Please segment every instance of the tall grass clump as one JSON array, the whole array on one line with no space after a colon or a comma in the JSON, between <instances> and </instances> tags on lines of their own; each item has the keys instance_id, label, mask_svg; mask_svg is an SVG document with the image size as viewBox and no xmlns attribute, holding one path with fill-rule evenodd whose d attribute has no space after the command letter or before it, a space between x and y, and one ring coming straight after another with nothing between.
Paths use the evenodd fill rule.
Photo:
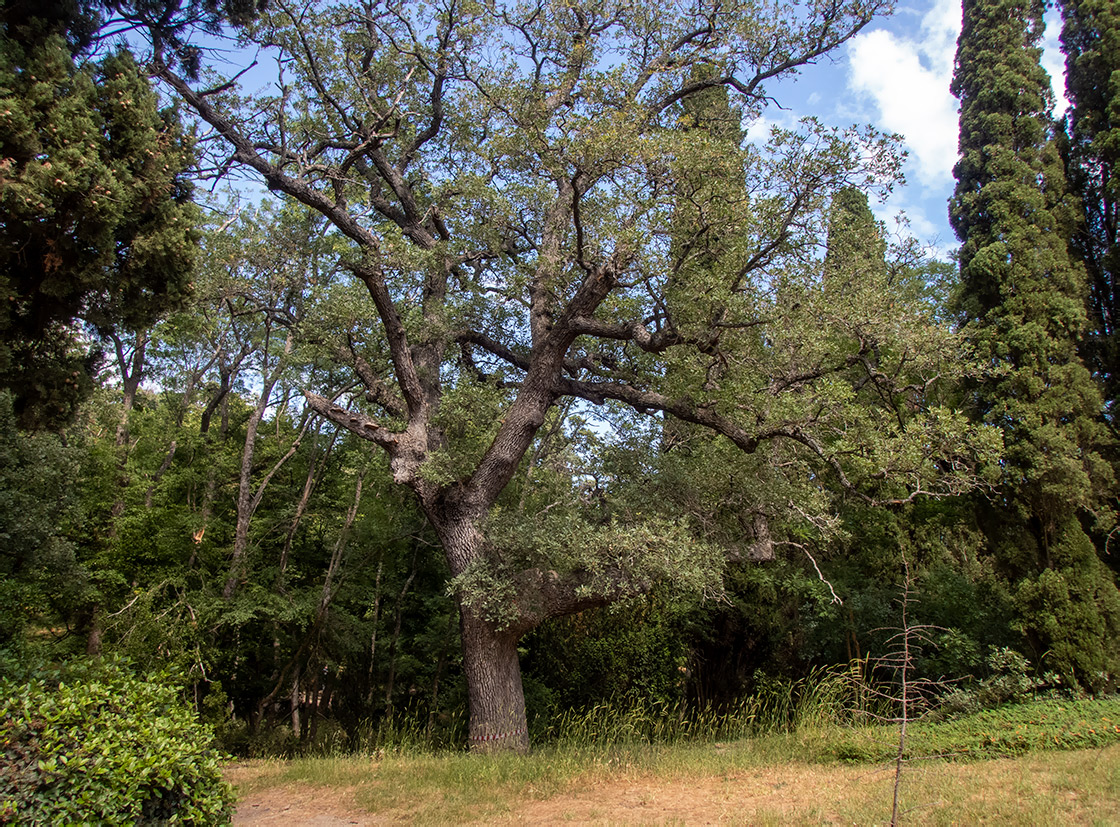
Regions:
<instances>
[{"instance_id":1,"label":"tall grass clump","mask_svg":"<svg viewBox=\"0 0 1120 827\"><path fill-rule=\"evenodd\" d=\"M682 701L648 700L610 701L580 710L566 710L539 724L533 734L535 742L564 747L591 747L606 748L639 744L730 741L760 735L859 723L872 715L877 696L868 687L865 678L866 661L855 661L850 664L815 668L807 675L795 680L767 679L760 681L756 692L727 707L693 707Z\"/></svg>"},{"instance_id":2,"label":"tall grass clump","mask_svg":"<svg viewBox=\"0 0 1120 827\"><path fill-rule=\"evenodd\" d=\"M871 682L872 667L866 659L844 664L818 667L797 679L759 678L754 692L727 706L696 706L684 700L637 697L610 700L587 707L542 714L530 720L530 735L534 746L553 750L604 751L641 745L727 742L760 736L820 731L832 727L855 727L891 718L893 710L888 708L890 693L877 690ZM467 725L465 710L446 711L436 718L419 709L405 709L390 717L364 720L345 728L335 721L321 721L301 742L288 738L259 736L252 751L257 757L339 757L347 755L375 756L436 754L464 749Z\"/></svg>"},{"instance_id":3,"label":"tall grass clump","mask_svg":"<svg viewBox=\"0 0 1120 827\"><path fill-rule=\"evenodd\" d=\"M465 710L458 709L440 714L438 719L420 712L406 710L400 714L375 720L369 719L361 721L350 737L350 752L369 755L399 754L403 755L441 752L460 748L466 741L467 725Z\"/></svg>"},{"instance_id":4,"label":"tall grass clump","mask_svg":"<svg viewBox=\"0 0 1120 827\"><path fill-rule=\"evenodd\" d=\"M262 727L259 731L244 738L230 750L248 758L283 759L310 758L337 758L354 755L381 756L388 754L414 755L460 749L466 741L467 721L464 709L455 709L434 715L419 706L404 708L389 716L365 718L345 724L337 718L323 717L309 722L302 738L296 737L289 726L282 724Z\"/></svg>"}]
</instances>

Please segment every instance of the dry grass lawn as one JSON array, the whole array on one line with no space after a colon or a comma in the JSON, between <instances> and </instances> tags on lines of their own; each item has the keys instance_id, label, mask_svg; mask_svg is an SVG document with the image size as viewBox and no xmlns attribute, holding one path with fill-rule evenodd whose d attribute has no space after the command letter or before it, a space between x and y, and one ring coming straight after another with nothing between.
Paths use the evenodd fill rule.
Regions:
<instances>
[{"instance_id":1,"label":"dry grass lawn","mask_svg":"<svg viewBox=\"0 0 1120 827\"><path fill-rule=\"evenodd\" d=\"M889 821L893 772L864 765L817 764L794 761L766 765L752 761L748 744L688 748L695 754L683 760L669 751L652 761L594 760L583 770L566 765L551 775L546 762L526 772L500 761L490 766L467 756L248 762L231 766L228 775L242 794L234 824L256 825L491 824L776 824L871 824ZM951 763L939 761L908 765L903 782L904 823L919 825L1120 825L1120 744L1105 749L1036 753L1021 758ZM723 753L715 759L695 757L702 749Z\"/></svg>"}]
</instances>

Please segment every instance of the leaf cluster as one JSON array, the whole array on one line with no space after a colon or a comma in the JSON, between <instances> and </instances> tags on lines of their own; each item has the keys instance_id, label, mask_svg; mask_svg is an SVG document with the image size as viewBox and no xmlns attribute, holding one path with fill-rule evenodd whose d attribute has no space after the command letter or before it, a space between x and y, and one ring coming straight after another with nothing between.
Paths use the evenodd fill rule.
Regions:
<instances>
[{"instance_id":1,"label":"leaf cluster","mask_svg":"<svg viewBox=\"0 0 1120 827\"><path fill-rule=\"evenodd\" d=\"M94 819L103 824L122 825L157 821L170 824L229 824L232 813L233 790L222 778L218 753L210 747L210 729L196 722L172 685L138 678L123 664L109 662L74 668L23 684L0 682L3 701L0 705L0 823L77 823Z\"/></svg>"}]
</instances>

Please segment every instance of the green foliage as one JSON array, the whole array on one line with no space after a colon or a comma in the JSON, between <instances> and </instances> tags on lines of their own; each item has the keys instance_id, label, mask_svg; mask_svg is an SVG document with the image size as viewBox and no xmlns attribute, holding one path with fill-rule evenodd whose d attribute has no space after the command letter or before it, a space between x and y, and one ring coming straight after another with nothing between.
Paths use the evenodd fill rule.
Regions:
<instances>
[{"instance_id":1,"label":"green foliage","mask_svg":"<svg viewBox=\"0 0 1120 827\"><path fill-rule=\"evenodd\" d=\"M955 169L958 183L951 208L951 220L961 242L961 287L957 305L976 354L990 366L988 375L971 386L973 415L1003 430L1006 452L999 498L977 501L977 518L1009 588L1020 625L1038 660L1049 651L1048 667L1095 689L1105 685L1120 662L1117 642L1119 595L1113 575L1099 561L1081 525L1082 516L1108 528L1112 517L1108 497L1115 480L1099 450L1104 442L1101 396L1077 350L1087 326L1085 270L1066 246L1076 226L1076 213L1049 129L1050 85L1039 63L1043 5L1023 5L1007 0L969 0L966 5L952 90L961 100L961 157Z\"/></svg>"},{"instance_id":2,"label":"green foliage","mask_svg":"<svg viewBox=\"0 0 1120 827\"><path fill-rule=\"evenodd\" d=\"M1020 653L1010 648L991 649L987 659L988 675L974 685L953 688L942 697L937 708L937 716L957 717L1008 704L1025 703L1037 691L1044 688L1052 690L1061 679L1052 672L1044 678L1036 677L1027 659Z\"/></svg>"},{"instance_id":3,"label":"green foliage","mask_svg":"<svg viewBox=\"0 0 1120 827\"><path fill-rule=\"evenodd\" d=\"M1047 670L1056 672L1069 682L1078 682L1096 692L1110 686L1119 665L1115 641L1120 633L1120 595L1113 574L1098 556L1090 540L1078 524L1074 523L1063 532L1048 551L1048 566L1035 578L1025 579L1019 583L1014 595L1015 605L1024 621L1028 635L1036 648L1036 657Z\"/></svg>"},{"instance_id":4,"label":"green foliage","mask_svg":"<svg viewBox=\"0 0 1120 827\"><path fill-rule=\"evenodd\" d=\"M952 224L962 242L960 309L978 356L993 367L989 376L977 389L977 416L1003 429L1007 460L1004 483L1008 494L1049 533L1079 508L1092 507L1111 482L1111 473L1095 450L1100 441L1100 397L1077 353L1078 341L1086 326L1084 269L1070 258L1066 245L1074 221L1054 143L1048 139L1049 80L1039 64L1042 5L1029 5L1025 18L1011 0L975 0L966 4L953 91L961 100L961 157L955 169L958 182L951 209Z\"/></svg>"},{"instance_id":5,"label":"green foliage","mask_svg":"<svg viewBox=\"0 0 1120 827\"><path fill-rule=\"evenodd\" d=\"M18 430L9 392L0 391L0 677L15 667L26 647L24 629L36 618L51 623L55 619L52 611L72 611L83 603L90 586L88 572L78 561L71 535L81 522L74 482L81 454L74 446L66 446L56 435L45 433L29 434Z\"/></svg>"},{"instance_id":6,"label":"green foliage","mask_svg":"<svg viewBox=\"0 0 1120 827\"><path fill-rule=\"evenodd\" d=\"M201 825L228 824L232 814L232 791L222 778L218 754L211 747L211 731L194 720L173 686L138 678L120 664L103 662L22 684L0 681L0 751L0 823L96 823L118 825L152 822Z\"/></svg>"},{"instance_id":7,"label":"green foliage","mask_svg":"<svg viewBox=\"0 0 1120 827\"><path fill-rule=\"evenodd\" d=\"M1089 309L1090 330L1081 345L1086 361L1100 384L1109 409L1114 411L1120 389L1120 340L1115 322L1120 316L1120 240L1115 215L1120 199L1120 87L1116 80L1120 65L1120 18L1114 0L1064 0L1058 4L1063 20L1061 40L1066 59L1066 92L1071 104L1066 116L1063 154L1072 191L1078 196L1079 222L1071 240L1071 249L1087 270L1090 296Z\"/></svg>"},{"instance_id":8,"label":"green foliage","mask_svg":"<svg viewBox=\"0 0 1120 827\"><path fill-rule=\"evenodd\" d=\"M882 236L882 230L872 216L866 194L856 188L848 187L837 192L830 207L826 257L824 263L824 278L833 282L832 289L842 289L846 280L871 278L878 271L886 272L886 244ZM838 278L842 281L840 285L834 284Z\"/></svg>"},{"instance_id":9,"label":"green foliage","mask_svg":"<svg viewBox=\"0 0 1120 827\"><path fill-rule=\"evenodd\" d=\"M97 359L78 336L77 319L104 333L118 326L133 328L149 324L188 294L198 240L194 227L197 216L183 172L193 159L190 144L173 110L161 111L150 83L127 50L116 51L99 62L76 66L62 37L35 21L0 34L0 210L4 216L0 247L0 384L14 391L17 413L25 426L57 425L71 417L77 401L89 392Z\"/></svg>"},{"instance_id":10,"label":"green foliage","mask_svg":"<svg viewBox=\"0 0 1120 827\"><path fill-rule=\"evenodd\" d=\"M492 441L501 423L501 411L508 403L508 393L492 385L474 381L467 377L461 377L457 383L445 386L436 421L448 441L446 449L432 452L420 472L426 480L439 484L449 484L468 477Z\"/></svg>"},{"instance_id":11,"label":"green foliage","mask_svg":"<svg viewBox=\"0 0 1120 827\"><path fill-rule=\"evenodd\" d=\"M1018 755L1045 750L1066 750L1098 748L1120 743L1120 699L1113 698L1073 701L1048 700L999 707L947 722L917 721L908 726L905 757L911 759L934 756L954 760L978 760ZM851 761L874 762L890 760L897 747L875 737L875 733L865 730L854 730L830 743L828 751L832 756Z\"/></svg>"},{"instance_id":12,"label":"green foliage","mask_svg":"<svg viewBox=\"0 0 1120 827\"><path fill-rule=\"evenodd\" d=\"M685 629L687 606L667 598L660 588L654 594L547 622L522 641L522 667L527 683L531 681L545 689L540 704L530 704L531 724L547 720L561 711L588 709L604 702L620 706L642 702L673 705L685 703L689 672L689 641Z\"/></svg>"}]
</instances>

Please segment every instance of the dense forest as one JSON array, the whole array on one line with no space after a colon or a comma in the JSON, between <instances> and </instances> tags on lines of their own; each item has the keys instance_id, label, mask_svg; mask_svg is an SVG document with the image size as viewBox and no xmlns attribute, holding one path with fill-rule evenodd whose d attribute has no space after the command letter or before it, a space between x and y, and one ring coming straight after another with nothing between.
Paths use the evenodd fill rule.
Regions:
<instances>
[{"instance_id":1,"label":"dense forest","mask_svg":"<svg viewBox=\"0 0 1120 827\"><path fill-rule=\"evenodd\" d=\"M728 708L768 685L840 663L873 674L897 627L904 593L910 622L928 630L913 668L965 703L1000 675L1075 694L1113 691L1120 669L1117 527L1116 318L1120 29L1113 0L1061 0L1069 111L1055 120L1049 80L1039 63L1043 4L1018 0L966 0L952 91L961 102L961 140L950 217L962 247L952 263L931 258L914 239L888 237L868 203L900 178L900 150L892 137L805 120L757 145L744 132L773 102L767 86L841 47L890 4L858 0L779 5L706 1L653 10L632 3L357 0L333 4L4 0L0 28L0 677L21 679L47 664L123 656L139 673L168 676L231 752L284 754L325 741L350 746L397 727L458 748L525 751L565 711L642 704L678 716Z\"/></svg>"}]
</instances>

